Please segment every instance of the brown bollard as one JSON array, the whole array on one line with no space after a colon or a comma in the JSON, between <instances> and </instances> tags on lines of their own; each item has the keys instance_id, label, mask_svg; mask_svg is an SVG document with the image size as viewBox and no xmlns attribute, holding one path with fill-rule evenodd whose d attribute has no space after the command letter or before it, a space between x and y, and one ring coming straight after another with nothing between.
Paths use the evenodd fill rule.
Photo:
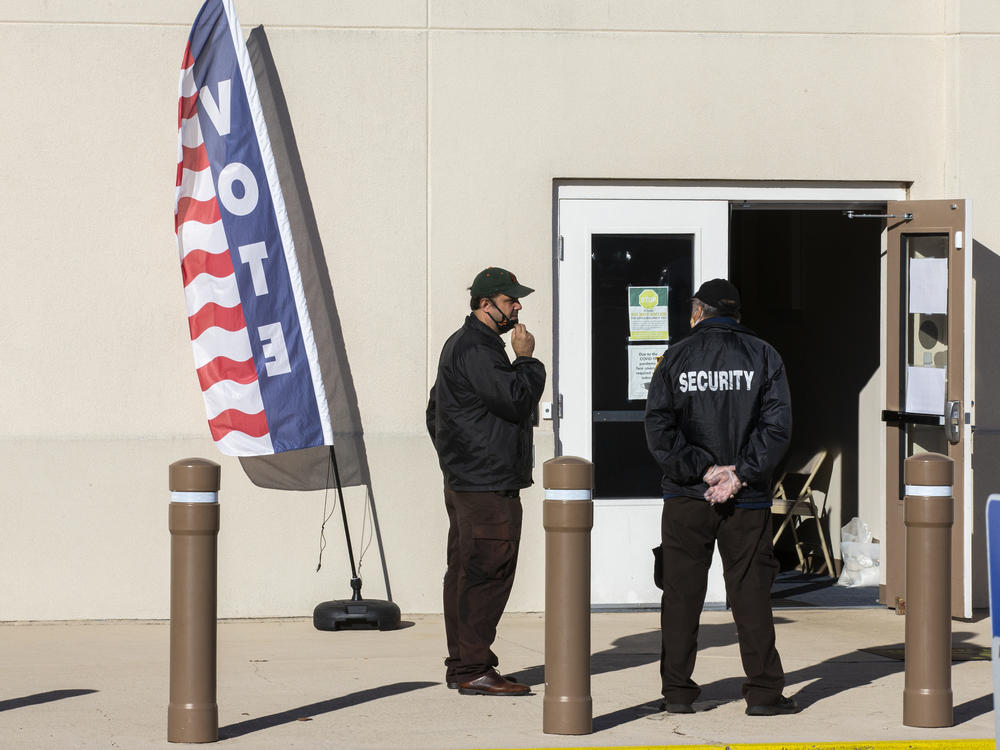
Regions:
<instances>
[{"instance_id":1,"label":"brown bollard","mask_svg":"<svg viewBox=\"0 0 1000 750\"><path fill-rule=\"evenodd\" d=\"M924 453L907 458L904 463L905 579L906 614L905 631L905 675L903 705L903 725L918 727L948 727L954 724L951 672L952 635L951 628L951 536L954 519L953 483L954 463L951 458L935 453Z\"/></svg>"},{"instance_id":2,"label":"brown bollard","mask_svg":"<svg viewBox=\"0 0 1000 750\"><path fill-rule=\"evenodd\" d=\"M171 464L169 468L171 555L171 588L170 673L167 742L201 743L218 741L218 709L216 700L217 656L217 537L220 525L218 494L220 483L220 465L201 458L188 458Z\"/></svg>"},{"instance_id":3,"label":"brown bollard","mask_svg":"<svg viewBox=\"0 0 1000 750\"><path fill-rule=\"evenodd\" d=\"M583 458L564 456L546 461L543 466L545 497L543 504L543 523L546 534L545 551L545 691L543 703L543 733L575 735L591 733L593 708L590 692L590 610L591 558L590 539L593 522L593 464Z\"/></svg>"}]
</instances>

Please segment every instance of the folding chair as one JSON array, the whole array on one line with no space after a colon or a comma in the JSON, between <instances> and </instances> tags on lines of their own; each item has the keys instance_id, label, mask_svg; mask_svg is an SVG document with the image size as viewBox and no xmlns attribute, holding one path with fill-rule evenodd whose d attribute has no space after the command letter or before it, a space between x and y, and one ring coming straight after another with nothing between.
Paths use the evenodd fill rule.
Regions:
<instances>
[{"instance_id":1,"label":"folding chair","mask_svg":"<svg viewBox=\"0 0 1000 750\"><path fill-rule=\"evenodd\" d=\"M772 503L772 514L785 516L773 538L774 545L787 528L791 530L795 544L796 551L801 567L805 568L805 557L802 550L803 544L799 537L798 528L803 523L803 519L814 518L828 574L831 578L836 575L821 521L821 514L815 503L812 483L827 455L827 450L819 450L803 464L789 463L774 487ZM794 498L789 496L789 492L794 493L799 481L803 482Z\"/></svg>"}]
</instances>

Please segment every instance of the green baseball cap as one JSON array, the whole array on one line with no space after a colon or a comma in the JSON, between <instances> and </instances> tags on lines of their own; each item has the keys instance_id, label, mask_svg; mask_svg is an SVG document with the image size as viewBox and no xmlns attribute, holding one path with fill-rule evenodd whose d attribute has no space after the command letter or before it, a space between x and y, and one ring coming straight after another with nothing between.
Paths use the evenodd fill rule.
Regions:
<instances>
[{"instance_id":1,"label":"green baseball cap","mask_svg":"<svg viewBox=\"0 0 1000 750\"><path fill-rule=\"evenodd\" d=\"M470 288L471 295L476 298L489 297L502 293L514 298L524 297L532 293L534 289L520 284L514 274L502 268L496 267L489 267L478 273Z\"/></svg>"}]
</instances>

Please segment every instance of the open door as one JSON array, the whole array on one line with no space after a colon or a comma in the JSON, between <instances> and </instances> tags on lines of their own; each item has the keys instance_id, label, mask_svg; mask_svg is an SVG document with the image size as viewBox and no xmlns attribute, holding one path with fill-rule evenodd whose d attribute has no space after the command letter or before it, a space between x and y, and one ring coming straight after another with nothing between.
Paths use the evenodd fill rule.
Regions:
<instances>
[{"instance_id":1,"label":"open door","mask_svg":"<svg viewBox=\"0 0 1000 750\"><path fill-rule=\"evenodd\" d=\"M952 617L972 617L972 473L971 469L973 380L971 211L965 200L935 200L931 201L890 201L887 205L886 390L884 418L886 425L886 536L883 549L886 582L880 590L880 601L895 609L905 600L905 530L903 518L903 462L908 457L925 451L949 455L956 465L953 490L955 518L952 539Z\"/></svg>"}]
</instances>

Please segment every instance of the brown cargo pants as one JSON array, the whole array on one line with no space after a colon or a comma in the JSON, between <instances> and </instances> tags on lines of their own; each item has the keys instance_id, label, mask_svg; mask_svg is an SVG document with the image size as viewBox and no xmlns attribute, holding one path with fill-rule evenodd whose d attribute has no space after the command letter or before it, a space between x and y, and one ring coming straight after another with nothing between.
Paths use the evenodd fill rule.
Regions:
<instances>
[{"instance_id":1,"label":"brown cargo pants","mask_svg":"<svg viewBox=\"0 0 1000 750\"><path fill-rule=\"evenodd\" d=\"M447 569L444 577L443 606L447 641L446 678L448 682L464 682L478 677L499 664L491 648L495 639L497 625L510 595L516 567L521 529L522 509L518 491L496 492L457 492L444 488L445 502L450 524L447 543Z\"/></svg>"}]
</instances>

